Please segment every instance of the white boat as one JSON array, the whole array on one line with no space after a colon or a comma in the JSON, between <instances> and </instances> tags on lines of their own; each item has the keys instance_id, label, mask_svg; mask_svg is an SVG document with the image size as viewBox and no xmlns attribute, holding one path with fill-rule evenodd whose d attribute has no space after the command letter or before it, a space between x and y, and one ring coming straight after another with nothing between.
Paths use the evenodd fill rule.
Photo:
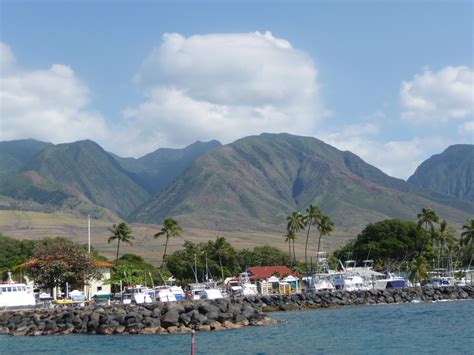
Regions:
<instances>
[{"instance_id":1,"label":"white boat","mask_svg":"<svg viewBox=\"0 0 474 355\"><path fill-rule=\"evenodd\" d=\"M240 284L242 287L242 294L245 296L253 296L258 295L258 290L256 285L251 283L250 280L249 276L247 272L244 272L239 274L239 278Z\"/></svg>"},{"instance_id":2,"label":"white boat","mask_svg":"<svg viewBox=\"0 0 474 355\"><path fill-rule=\"evenodd\" d=\"M123 303L126 304L134 303L138 304L151 303L153 302L151 297L150 296L146 287L138 285L139 286L127 288L124 291L122 295Z\"/></svg>"},{"instance_id":3,"label":"white boat","mask_svg":"<svg viewBox=\"0 0 474 355\"><path fill-rule=\"evenodd\" d=\"M33 293L28 292L27 285L24 283L14 283L11 277L11 272L8 272L8 276L9 280L5 283L0 283L0 308L30 307L35 307L36 305L35 299Z\"/></svg>"},{"instance_id":4,"label":"white boat","mask_svg":"<svg viewBox=\"0 0 474 355\"><path fill-rule=\"evenodd\" d=\"M219 299L224 297L221 291L218 289L214 287L210 287L206 284L191 284L190 287L191 296L192 300L211 299Z\"/></svg>"},{"instance_id":5,"label":"white boat","mask_svg":"<svg viewBox=\"0 0 474 355\"><path fill-rule=\"evenodd\" d=\"M166 286L157 286L159 287L155 287L155 300L162 302L176 302L177 300L175 296L171 290L170 287Z\"/></svg>"}]
</instances>

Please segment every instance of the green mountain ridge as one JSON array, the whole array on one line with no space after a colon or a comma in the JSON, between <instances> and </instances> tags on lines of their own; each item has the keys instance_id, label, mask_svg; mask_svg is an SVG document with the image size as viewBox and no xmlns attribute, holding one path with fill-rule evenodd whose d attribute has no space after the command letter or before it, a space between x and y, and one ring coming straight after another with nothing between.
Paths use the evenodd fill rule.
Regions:
<instances>
[{"instance_id":1,"label":"green mountain ridge","mask_svg":"<svg viewBox=\"0 0 474 355\"><path fill-rule=\"evenodd\" d=\"M19 172L27 162L31 160L34 156L46 147L52 146L52 144L50 143L39 141L32 139L22 139L24 140L4 141L0 142L0 174L5 173L10 173Z\"/></svg>"},{"instance_id":2,"label":"green mountain ridge","mask_svg":"<svg viewBox=\"0 0 474 355\"><path fill-rule=\"evenodd\" d=\"M193 161L210 150L221 146L221 143L216 140L212 140L208 142L198 141L182 149L160 148L155 151L137 159L133 158L123 158L113 154L114 158L118 161L122 168L128 172L129 177L149 193L153 195L164 188L191 165Z\"/></svg>"},{"instance_id":3,"label":"green mountain ridge","mask_svg":"<svg viewBox=\"0 0 474 355\"><path fill-rule=\"evenodd\" d=\"M96 205L106 208L124 218L149 198L149 194L128 177L126 172L119 163L97 144L88 140L65 144L60 144L44 149L30 161L26 165L21 172L34 172L47 181L62 186L63 190L74 196L84 197Z\"/></svg>"},{"instance_id":4,"label":"green mountain ridge","mask_svg":"<svg viewBox=\"0 0 474 355\"><path fill-rule=\"evenodd\" d=\"M262 134L244 138L208 153L197 159L189 169L166 188L132 214L132 220L147 223L156 222L171 214L190 226L218 229L248 228L281 230L289 213L294 210L303 210L311 203L317 205L340 226L347 227L361 226L385 218L400 218L413 220L422 207L432 207L447 219L461 224L474 210L473 204L463 205L464 211L428 198L433 193L416 189L405 181L391 177L349 152L343 152L315 138L294 136L287 134ZM438 196L438 200L444 200L459 207L455 199Z\"/></svg>"},{"instance_id":5,"label":"green mountain ridge","mask_svg":"<svg viewBox=\"0 0 474 355\"><path fill-rule=\"evenodd\" d=\"M422 163L408 180L409 183L419 187L432 190L449 196L474 202L474 145L462 144L449 146L444 152L434 155Z\"/></svg>"}]
</instances>

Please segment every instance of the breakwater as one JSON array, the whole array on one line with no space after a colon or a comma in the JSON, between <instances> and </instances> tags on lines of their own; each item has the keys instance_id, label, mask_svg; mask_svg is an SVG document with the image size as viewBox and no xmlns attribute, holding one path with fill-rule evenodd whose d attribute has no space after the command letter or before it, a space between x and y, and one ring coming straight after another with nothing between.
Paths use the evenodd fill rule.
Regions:
<instances>
[{"instance_id":1,"label":"breakwater","mask_svg":"<svg viewBox=\"0 0 474 355\"><path fill-rule=\"evenodd\" d=\"M185 333L193 331L204 331L228 329L235 329L245 326L271 324L273 320L266 316L258 306L242 298L235 299L222 299L211 301L190 301L141 305L86 306L81 308L61 307L53 309L42 309L19 311L8 311L0 312L0 334L8 334L18 336L29 335L33 336L77 333L81 334L100 334L104 335L117 334L156 334Z\"/></svg>"},{"instance_id":2,"label":"breakwater","mask_svg":"<svg viewBox=\"0 0 474 355\"><path fill-rule=\"evenodd\" d=\"M246 301L255 305L264 312L286 311L346 306L376 304L406 303L413 302L428 302L446 300L459 300L474 299L474 287L470 286L463 286L461 287L419 288L414 288L375 290L341 291L332 292L310 293L305 293L281 296L264 296L247 298Z\"/></svg>"},{"instance_id":3,"label":"breakwater","mask_svg":"<svg viewBox=\"0 0 474 355\"><path fill-rule=\"evenodd\" d=\"M432 301L474 299L474 288L470 286L463 287L395 289L381 290L355 291L351 292L343 291L313 294L307 293L283 296L260 296L210 301L189 301L164 304L135 305L89 306L81 308L60 307L53 309L43 309L19 311L0 311L0 334L20 335L47 335L76 333L91 334L161 334L228 329L233 329L246 326L270 324L275 323L264 313L274 311L285 311L369 304L403 303L416 301L427 302Z\"/></svg>"}]
</instances>

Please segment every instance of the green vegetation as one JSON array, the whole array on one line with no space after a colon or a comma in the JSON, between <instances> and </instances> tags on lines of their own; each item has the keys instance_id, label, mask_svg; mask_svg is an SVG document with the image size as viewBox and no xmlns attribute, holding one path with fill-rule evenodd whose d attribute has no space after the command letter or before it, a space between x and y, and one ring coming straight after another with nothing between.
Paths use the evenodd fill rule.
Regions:
<instances>
[{"instance_id":1,"label":"green vegetation","mask_svg":"<svg viewBox=\"0 0 474 355\"><path fill-rule=\"evenodd\" d=\"M292 242L293 246L293 257L292 264L296 264L296 256L294 247L295 243L296 235L299 231L305 228L305 219L303 215L299 212L298 211L294 211L291 215L287 217L287 239L289 243Z\"/></svg>"},{"instance_id":2,"label":"green vegetation","mask_svg":"<svg viewBox=\"0 0 474 355\"><path fill-rule=\"evenodd\" d=\"M5 236L0 233L0 280L6 278L6 273L9 271L14 271L17 265L24 263L32 257L34 248L35 242L28 240L16 240Z\"/></svg>"},{"instance_id":3,"label":"green vegetation","mask_svg":"<svg viewBox=\"0 0 474 355\"><path fill-rule=\"evenodd\" d=\"M182 229L179 225L177 221L172 218L169 217L164 220L163 225L161 231L155 234L154 237L157 238L161 236L165 236L165 244L162 262L164 264L166 259L166 255L168 243L170 237L177 237L181 235Z\"/></svg>"},{"instance_id":4,"label":"green vegetation","mask_svg":"<svg viewBox=\"0 0 474 355\"><path fill-rule=\"evenodd\" d=\"M38 286L51 289L62 285L67 282L74 286L84 285L88 280L97 279L101 276L95 263L83 246L77 244L63 238L57 238L55 239L46 239L36 244L33 255L33 259L27 262L25 266L28 273L33 279Z\"/></svg>"},{"instance_id":5,"label":"green vegetation","mask_svg":"<svg viewBox=\"0 0 474 355\"><path fill-rule=\"evenodd\" d=\"M464 227L464 231L458 241L455 237L454 231L444 219L437 225L439 219L433 210L424 208L418 215L418 223L411 222L395 219L382 221L367 225L356 238L338 250L334 252L334 257L343 260L353 259L359 261L370 258L376 260L376 265L383 270L393 270L401 267L412 273L412 277L417 280L422 280L426 272L437 267L447 269L465 266L470 267L472 261L473 251L471 238L467 239L465 236L471 235L474 224L474 220L470 220ZM431 264L428 260L432 260Z\"/></svg>"},{"instance_id":6,"label":"green vegetation","mask_svg":"<svg viewBox=\"0 0 474 355\"><path fill-rule=\"evenodd\" d=\"M131 228L125 223L123 222L117 225L115 223L112 228L109 228L109 230L112 234L108 239L108 243L109 243L116 240L117 242L117 247L116 258L115 262L117 268L119 256L120 243L127 243L131 245L134 238L131 234L132 232Z\"/></svg>"}]
</instances>

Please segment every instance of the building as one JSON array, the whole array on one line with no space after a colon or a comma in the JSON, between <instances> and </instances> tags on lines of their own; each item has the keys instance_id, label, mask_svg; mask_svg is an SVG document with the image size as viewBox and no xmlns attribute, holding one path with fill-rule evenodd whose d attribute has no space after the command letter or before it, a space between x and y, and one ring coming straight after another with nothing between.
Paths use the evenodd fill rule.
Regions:
<instances>
[{"instance_id":1,"label":"building","mask_svg":"<svg viewBox=\"0 0 474 355\"><path fill-rule=\"evenodd\" d=\"M287 276L297 276L289 267L282 265L284 266L262 266L248 267L247 271L250 281L254 282L259 281L266 280L273 276L277 276L279 278L283 278Z\"/></svg>"}]
</instances>

